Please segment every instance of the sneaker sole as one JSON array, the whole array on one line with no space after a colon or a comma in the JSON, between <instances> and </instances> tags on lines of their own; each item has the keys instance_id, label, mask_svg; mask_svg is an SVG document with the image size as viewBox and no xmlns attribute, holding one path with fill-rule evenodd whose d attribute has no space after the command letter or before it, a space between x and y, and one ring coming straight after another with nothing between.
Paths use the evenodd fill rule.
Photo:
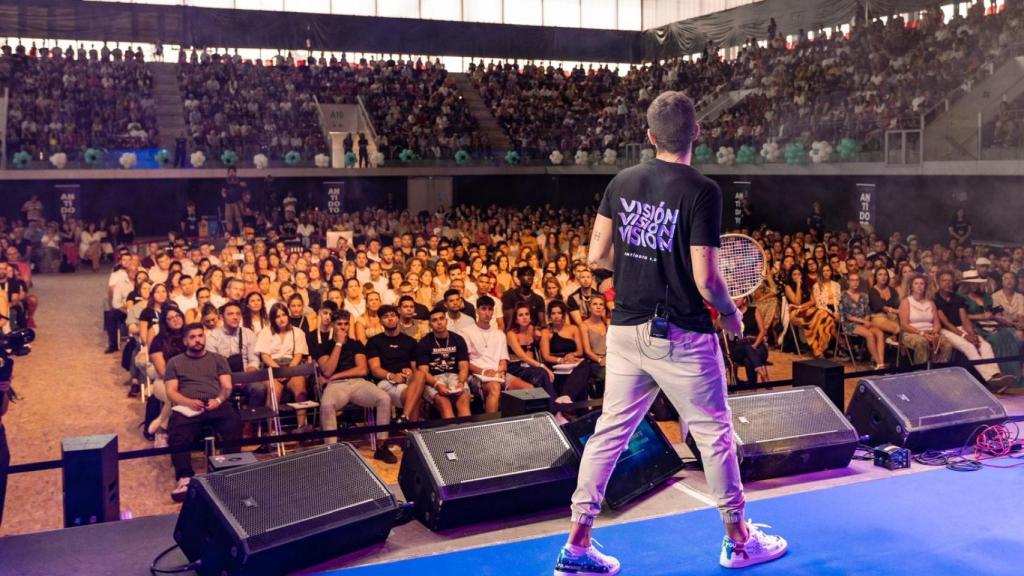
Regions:
<instances>
[{"instance_id":1,"label":"sneaker sole","mask_svg":"<svg viewBox=\"0 0 1024 576\"><path fill-rule=\"evenodd\" d=\"M621 566L613 571L604 573L576 571L572 572L555 569L553 572L553 576L616 576L621 570Z\"/></svg>"},{"instance_id":2,"label":"sneaker sole","mask_svg":"<svg viewBox=\"0 0 1024 576\"><path fill-rule=\"evenodd\" d=\"M787 545L778 551L770 555L762 556L754 559L750 559L734 561L724 561L720 560L720 565L726 568L743 568L775 560L786 554L788 550L788 542Z\"/></svg>"}]
</instances>

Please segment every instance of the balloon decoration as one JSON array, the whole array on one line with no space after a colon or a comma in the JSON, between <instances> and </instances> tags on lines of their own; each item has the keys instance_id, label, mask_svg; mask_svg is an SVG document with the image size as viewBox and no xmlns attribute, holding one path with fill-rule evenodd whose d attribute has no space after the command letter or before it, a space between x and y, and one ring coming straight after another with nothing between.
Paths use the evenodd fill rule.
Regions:
<instances>
[{"instance_id":1,"label":"balloon decoration","mask_svg":"<svg viewBox=\"0 0 1024 576\"><path fill-rule=\"evenodd\" d=\"M736 154L736 162L739 164L753 164L756 160L758 153L754 147L745 144L741 146Z\"/></svg>"},{"instance_id":2,"label":"balloon decoration","mask_svg":"<svg viewBox=\"0 0 1024 576\"><path fill-rule=\"evenodd\" d=\"M301 160L301 154L295 150L291 150L286 154L284 158L285 162L288 166L294 166L298 164Z\"/></svg>"},{"instance_id":3,"label":"balloon decoration","mask_svg":"<svg viewBox=\"0 0 1024 576\"><path fill-rule=\"evenodd\" d=\"M784 151L784 155L787 165L798 165L804 163L807 159L807 153L803 145L799 143L790 143L785 146Z\"/></svg>"},{"instance_id":4,"label":"balloon decoration","mask_svg":"<svg viewBox=\"0 0 1024 576\"><path fill-rule=\"evenodd\" d=\"M372 166L377 167L382 166L385 162L385 156L381 151L377 151L370 155L370 162Z\"/></svg>"},{"instance_id":5,"label":"balloon decoration","mask_svg":"<svg viewBox=\"0 0 1024 576\"><path fill-rule=\"evenodd\" d=\"M88 148L84 154L84 159L85 163L89 166L94 166L100 163L102 157L102 153L99 149L93 148Z\"/></svg>"},{"instance_id":6,"label":"balloon decoration","mask_svg":"<svg viewBox=\"0 0 1024 576\"><path fill-rule=\"evenodd\" d=\"M15 167L20 169L28 166L31 161L31 156L28 152L24 151L19 151L13 155L12 161Z\"/></svg>"},{"instance_id":7,"label":"balloon decoration","mask_svg":"<svg viewBox=\"0 0 1024 576\"><path fill-rule=\"evenodd\" d=\"M52 165L58 169L62 169L66 167L67 161L67 155L61 151L50 156L49 160Z\"/></svg>"},{"instance_id":8,"label":"balloon decoration","mask_svg":"<svg viewBox=\"0 0 1024 576\"><path fill-rule=\"evenodd\" d=\"M810 157L813 163L817 163L828 162L834 149L828 141L817 141L812 143L810 153Z\"/></svg>"},{"instance_id":9,"label":"balloon decoration","mask_svg":"<svg viewBox=\"0 0 1024 576\"><path fill-rule=\"evenodd\" d=\"M609 148L604 151L602 159L605 165L614 165L617 161L617 150Z\"/></svg>"},{"instance_id":10,"label":"balloon decoration","mask_svg":"<svg viewBox=\"0 0 1024 576\"><path fill-rule=\"evenodd\" d=\"M861 150L861 146L856 140L849 138L843 138L836 149L842 159L848 161L856 159Z\"/></svg>"},{"instance_id":11,"label":"balloon decoration","mask_svg":"<svg viewBox=\"0 0 1024 576\"><path fill-rule=\"evenodd\" d=\"M119 164L125 169L130 169L134 167L138 162L137 155L133 152L125 152L120 156L119 160Z\"/></svg>"},{"instance_id":12,"label":"balloon decoration","mask_svg":"<svg viewBox=\"0 0 1024 576\"><path fill-rule=\"evenodd\" d=\"M583 150L577 150L574 159L576 165L580 166L584 166L588 164L589 160L589 156L587 152Z\"/></svg>"},{"instance_id":13,"label":"balloon decoration","mask_svg":"<svg viewBox=\"0 0 1024 576\"><path fill-rule=\"evenodd\" d=\"M641 149L640 158L642 162L646 162L654 159L656 155L655 150L650 148Z\"/></svg>"},{"instance_id":14,"label":"balloon decoration","mask_svg":"<svg viewBox=\"0 0 1024 576\"><path fill-rule=\"evenodd\" d=\"M170 165L171 161L170 154L168 150L164 149L160 149L154 156L155 161L157 162L159 166L164 167Z\"/></svg>"},{"instance_id":15,"label":"balloon decoration","mask_svg":"<svg viewBox=\"0 0 1024 576\"><path fill-rule=\"evenodd\" d=\"M564 160L563 154L558 150L553 150L549 156L549 159L552 165L561 165Z\"/></svg>"},{"instance_id":16,"label":"balloon decoration","mask_svg":"<svg viewBox=\"0 0 1024 576\"><path fill-rule=\"evenodd\" d=\"M765 159L766 162L778 162L783 156L782 150L778 143L774 141L770 141L763 144L760 153L761 157Z\"/></svg>"},{"instance_id":17,"label":"balloon decoration","mask_svg":"<svg viewBox=\"0 0 1024 576\"><path fill-rule=\"evenodd\" d=\"M267 168L269 165L269 159L264 153L260 153L253 156L253 163L256 169L262 170Z\"/></svg>"},{"instance_id":18,"label":"balloon decoration","mask_svg":"<svg viewBox=\"0 0 1024 576\"><path fill-rule=\"evenodd\" d=\"M321 153L317 153L314 158L314 163L316 167L321 168L328 168L330 165L330 158L327 154Z\"/></svg>"},{"instance_id":19,"label":"balloon decoration","mask_svg":"<svg viewBox=\"0 0 1024 576\"><path fill-rule=\"evenodd\" d=\"M357 162L357 155L353 152L350 151L345 153L344 158L344 167L349 168L356 166Z\"/></svg>"},{"instance_id":20,"label":"balloon decoration","mask_svg":"<svg viewBox=\"0 0 1024 576\"><path fill-rule=\"evenodd\" d=\"M406 148L401 151L399 155L399 160L404 163L408 163L416 158L416 154L413 150Z\"/></svg>"},{"instance_id":21,"label":"balloon decoration","mask_svg":"<svg viewBox=\"0 0 1024 576\"><path fill-rule=\"evenodd\" d=\"M454 155L454 159L457 165L461 166L466 164L470 161L470 157L469 153L464 150L460 149Z\"/></svg>"},{"instance_id":22,"label":"balloon decoration","mask_svg":"<svg viewBox=\"0 0 1024 576\"><path fill-rule=\"evenodd\" d=\"M716 154L716 160L719 165L733 165L736 161L736 155L733 147L721 146Z\"/></svg>"},{"instance_id":23,"label":"balloon decoration","mask_svg":"<svg viewBox=\"0 0 1024 576\"><path fill-rule=\"evenodd\" d=\"M507 164L512 165L518 165L520 162L520 157L519 153L513 150L511 150L506 153L505 158L504 158Z\"/></svg>"},{"instance_id":24,"label":"balloon decoration","mask_svg":"<svg viewBox=\"0 0 1024 576\"><path fill-rule=\"evenodd\" d=\"M699 163L709 163L714 159L715 155L710 146L706 143L702 143L695 149L695 160Z\"/></svg>"},{"instance_id":25,"label":"balloon decoration","mask_svg":"<svg viewBox=\"0 0 1024 576\"><path fill-rule=\"evenodd\" d=\"M236 166L239 160L238 154L232 150L224 150L221 156L221 160L224 165L229 167Z\"/></svg>"},{"instance_id":26,"label":"balloon decoration","mask_svg":"<svg viewBox=\"0 0 1024 576\"><path fill-rule=\"evenodd\" d=\"M206 160L205 154L201 151L194 151L190 156L190 164L195 168L201 168L205 164Z\"/></svg>"}]
</instances>

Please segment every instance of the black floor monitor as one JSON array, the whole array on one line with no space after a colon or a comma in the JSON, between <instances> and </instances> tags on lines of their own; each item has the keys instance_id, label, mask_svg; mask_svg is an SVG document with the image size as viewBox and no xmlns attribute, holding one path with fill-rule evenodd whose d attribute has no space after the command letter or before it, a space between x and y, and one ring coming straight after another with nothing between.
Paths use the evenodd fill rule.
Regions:
<instances>
[{"instance_id":1,"label":"black floor monitor","mask_svg":"<svg viewBox=\"0 0 1024 576\"><path fill-rule=\"evenodd\" d=\"M616 509L653 489L683 468L683 462L651 416L647 415L641 422L617 462L606 491L605 500L612 509ZM570 441L581 455L585 445L594 432L600 412L594 412L563 425L563 429Z\"/></svg>"}]
</instances>

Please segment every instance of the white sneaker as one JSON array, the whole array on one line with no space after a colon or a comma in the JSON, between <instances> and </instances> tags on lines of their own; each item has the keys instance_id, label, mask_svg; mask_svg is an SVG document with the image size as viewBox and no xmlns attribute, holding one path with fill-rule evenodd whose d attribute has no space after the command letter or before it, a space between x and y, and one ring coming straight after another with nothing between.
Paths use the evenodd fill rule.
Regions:
<instances>
[{"instance_id":1,"label":"white sneaker","mask_svg":"<svg viewBox=\"0 0 1024 576\"><path fill-rule=\"evenodd\" d=\"M784 555L788 548L788 542L780 536L768 535L760 529L771 527L763 524L756 524L748 519L747 526L749 533L748 540L742 544L735 543L728 536L724 536L720 556L720 565L727 568L741 568L774 560Z\"/></svg>"},{"instance_id":2,"label":"white sneaker","mask_svg":"<svg viewBox=\"0 0 1024 576\"><path fill-rule=\"evenodd\" d=\"M175 502L182 502L186 499L188 488L191 478L187 477L178 479L175 489L171 493L172 500Z\"/></svg>"},{"instance_id":3,"label":"white sneaker","mask_svg":"<svg viewBox=\"0 0 1024 576\"><path fill-rule=\"evenodd\" d=\"M619 573L621 569L620 563L616 558L602 553L596 548L599 544L592 540L592 546L582 549L570 550L568 545L564 546L560 552L552 576L613 576Z\"/></svg>"},{"instance_id":4,"label":"white sneaker","mask_svg":"<svg viewBox=\"0 0 1024 576\"><path fill-rule=\"evenodd\" d=\"M153 448L166 448L169 446L168 437L168 432L161 430L155 433L154 437Z\"/></svg>"}]
</instances>

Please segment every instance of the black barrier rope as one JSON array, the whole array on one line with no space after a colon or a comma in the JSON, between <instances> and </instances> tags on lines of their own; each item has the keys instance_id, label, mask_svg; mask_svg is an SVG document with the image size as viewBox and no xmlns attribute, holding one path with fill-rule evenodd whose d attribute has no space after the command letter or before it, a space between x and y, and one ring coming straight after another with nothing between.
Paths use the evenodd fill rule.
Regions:
<instances>
[{"instance_id":1,"label":"black barrier rope","mask_svg":"<svg viewBox=\"0 0 1024 576\"><path fill-rule=\"evenodd\" d=\"M339 439L367 434L404 432L408 430L426 429L493 420L501 418L500 412L447 419L405 422L396 424L341 428L337 430L260 437L220 444L224 446L236 447L295 441L319 440L332 437ZM196 445L135 450L117 453L119 461L166 455L197 450ZM975 366L992 363L1013 362L1024 362L1024 354L986 359L932 364L929 369ZM27 473L63 468L61 459L12 465L8 469L9 474ZM916 370L912 364L908 366L844 373L844 380L874 376L898 374ZM729 392L739 392L795 385L793 378L752 384L741 384L729 387ZM568 404L558 403L559 411L576 411L603 407L603 399L598 398Z\"/></svg>"}]
</instances>

